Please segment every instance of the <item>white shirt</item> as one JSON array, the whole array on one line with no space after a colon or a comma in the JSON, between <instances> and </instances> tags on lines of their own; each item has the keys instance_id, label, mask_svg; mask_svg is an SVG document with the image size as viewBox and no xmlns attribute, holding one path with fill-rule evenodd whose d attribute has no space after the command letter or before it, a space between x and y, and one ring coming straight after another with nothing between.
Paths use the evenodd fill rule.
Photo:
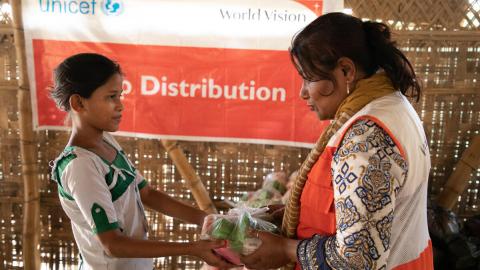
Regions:
<instances>
[{"instance_id":1,"label":"white shirt","mask_svg":"<svg viewBox=\"0 0 480 270\"><path fill-rule=\"evenodd\" d=\"M144 187L147 183L129 160L113 137L109 133L104 133L104 140L115 148L117 152L114 162L110 163L88 150L78 147L67 147L55 161L52 173L53 180L57 182L58 186L60 202L65 212L70 219L74 236L82 258L80 269L85 270L93 269L98 270L108 269L129 270L149 270L153 269L153 260L144 258L115 258L106 254L96 234L111 230L118 229L126 236L138 239L146 239L148 229L139 190Z\"/></svg>"}]
</instances>

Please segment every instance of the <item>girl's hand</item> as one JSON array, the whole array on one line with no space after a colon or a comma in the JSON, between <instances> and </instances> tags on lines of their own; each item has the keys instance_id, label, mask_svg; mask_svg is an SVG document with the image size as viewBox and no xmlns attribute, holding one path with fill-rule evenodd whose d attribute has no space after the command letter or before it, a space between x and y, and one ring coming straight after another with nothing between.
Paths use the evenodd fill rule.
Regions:
<instances>
[{"instance_id":1,"label":"girl's hand","mask_svg":"<svg viewBox=\"0 0 480 270\"><path fill-rule=\"evenodd\" d=\"M209 265L217 267L220 269L228 269L233 268L237 266L226 261L218 255L213 251L214 249L226 247L226 241L222 240L211 241L205 240L199 240L201 241L194 242L193 245L192 255L200 258L204 261Z\"/></svg>"}]
</instances>

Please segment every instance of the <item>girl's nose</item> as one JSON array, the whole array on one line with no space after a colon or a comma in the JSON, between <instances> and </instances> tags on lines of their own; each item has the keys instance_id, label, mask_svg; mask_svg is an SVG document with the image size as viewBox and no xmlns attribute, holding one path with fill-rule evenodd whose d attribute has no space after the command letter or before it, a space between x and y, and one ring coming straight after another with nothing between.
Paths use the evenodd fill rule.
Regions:
<instances>
[{"instance_id":1,"label":"girl's nose","mask_svg":"<svg viewBox=\"0 0 480 270\"><path fill-rule=\"evenodd\" d=\"M119 100L117 106L117 110L119 111L123 111L124 107L123 102L122 104L121 100Z\"/></svg>"}]
</instances>

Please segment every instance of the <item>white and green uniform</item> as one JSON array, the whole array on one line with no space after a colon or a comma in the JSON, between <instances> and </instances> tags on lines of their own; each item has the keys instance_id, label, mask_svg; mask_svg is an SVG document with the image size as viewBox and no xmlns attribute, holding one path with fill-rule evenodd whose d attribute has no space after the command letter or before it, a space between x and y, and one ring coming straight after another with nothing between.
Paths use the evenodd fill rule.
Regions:
<instances>
[{"instance_id":1,"label":"white and green uniform","mask_svg":"<svg viewBox=\"0 0 480 270\"><path fill-rule=\"evenodd\" d=\"M138 171L128 159L122 149L111 135L105 132L104 140L114 147L117 152L114 162L110 163L88 150L78 147L67 147L55 161L52 173L53 180L57 182L61 204L64 210L71 221L74 236L82 257L80 269L84 270L91 269L97 270L110 269L121 270L146 269L151 270L153 266L153 260L144 258L115 258L106 254L96 234L111 230L117 229L126 236L137 239L146 239L147 231L147 225L139 190L144 187L147 183Z\"/></svg>"}]
</instances>

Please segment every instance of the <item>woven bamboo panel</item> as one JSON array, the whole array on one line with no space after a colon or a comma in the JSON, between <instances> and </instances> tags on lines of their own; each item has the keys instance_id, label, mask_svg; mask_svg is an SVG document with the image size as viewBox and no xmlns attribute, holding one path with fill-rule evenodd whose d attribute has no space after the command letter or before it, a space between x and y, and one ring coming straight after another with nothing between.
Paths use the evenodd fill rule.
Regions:
<instances>
[{"instance_id":1,"label":"woven bamboo panel","mask_svg":"<svg viewBox=\"0 0 480 270\"><path fill-rule=\"evenodd\" d=\"M21 178L21 171L19 155L18 119L16 102L11 102L16 100L16 92L13 90L0 90L0 114L1 112L0 124L0 210L0 269L22 269L19 264L22 259L21 255L22 249L21 245L22 231L22 216L23 188Z\"/></svg>"},{"instance_id":2,"label":"woven bamboo panel","mask_svg":"<svg viewBox=\"0 0 480 270\"><path fill-rule=\"evenodd\" d=\"M412 62L425 87L423 95L420 101L414 105L423 122L429 143L431 152L432 168L430 176L429 195L434 198L440 192L466 147L468 146L472 136L480 133L480 84L479 80L480 66L480 40L451 40L440 38L425 39L423 35L416 37L412 35L405 36L400 34L398 38L398 45ZM478 195L478 191L480 187L480 170L472 173L469 186L457 205L455 211L461 216L470 216L479 212L480 202Z\"/></svg>"},{"instance_id":3,"label":"woven bamboo panel","mask_svg":"<svg viewBox=\"0 0 480 270\"><path fill-rule=\"evenodd\" d=\"M430 196L434 198L438 194L473 135L480 132L480 97L479 93L480 53L479 16L480 0L425 0L421 1L407 0L345 0L345 4L359 17L382 20L399 31L395 36L400 47L412 61L424 85L424 95L415 106L424 124L432 153L432 168L430 178ZM215 201L228 200L237 201L243 192L258 189L265 174L282 169L288 173L296 169L307 153L307 149L277 146L221 143L181 142L188 159L203 181ZM12 36L4 33L0 38L0 269L22 269L22 213L23 191L19 152L18 109L16 103L16 96L15 87L16 70ZM38 178L41 190L41 247L42 269L76 269L78 250L74 242L69 221L59 204L56 186L49 178L49 164L63 148L68 138L67 132L42 131L37 133L38 151ZM194 204L191 194L185 187L182 179L158 140L119 137L119 142L151 185L185 202ZM163 241L196 241L198 229L157 213L148 212L151 238ZM480 170L473 173L468 187L454 210L463 217L479 213ZM156 259L157 269L198 269L201 263L194 258L184 256ZM0 8L0 29L9 28L10 20Z\"/></svg>"},{"instance_id":4,"label":"woven bamboo panel","mask_svg":"<svg viewBox=\"0 0 480 270\"><path fill-rule=\"evenodd\" d=\"M477 30L480 24L480 17L478 12L480 9L480 0L387 0L369 0L365 1L357 0L345 0L345 6L351 8L356 16L368 19L382 20L397 30L434 30L438 31L453 30Z\"/></svg>"}]
</instances>

